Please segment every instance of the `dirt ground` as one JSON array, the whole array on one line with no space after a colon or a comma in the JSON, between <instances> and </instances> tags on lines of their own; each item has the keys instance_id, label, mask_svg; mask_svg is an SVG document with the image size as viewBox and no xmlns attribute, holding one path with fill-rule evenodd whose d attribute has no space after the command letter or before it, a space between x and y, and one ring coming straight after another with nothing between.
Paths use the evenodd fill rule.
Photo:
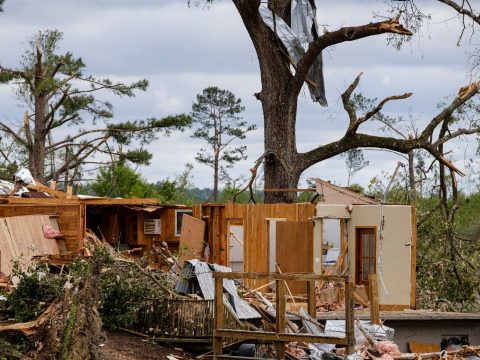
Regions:
<instances>
[{"instance_id":1,"label":"dirt ground","mask_svg":"<svg viewBox=\"0 0 480 360\"><path fill-rule=\"evenodd\" d=\"M106 334L107 339L102 343L104 344L101 348L100 353L102 360L128 360L143 359L150 360L167 359L168 354L174 356L180 360L189 360L194 359L194 357L181 351L175 349L166 345L161 345L153 343L146 339L121 331L107 331Z\"/></svg>"}]
</instances>

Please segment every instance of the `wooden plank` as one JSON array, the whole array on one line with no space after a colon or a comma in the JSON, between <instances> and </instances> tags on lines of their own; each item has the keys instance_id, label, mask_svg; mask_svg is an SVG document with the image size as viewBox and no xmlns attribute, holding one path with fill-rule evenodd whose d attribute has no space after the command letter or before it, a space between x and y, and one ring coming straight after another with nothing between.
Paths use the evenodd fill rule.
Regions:
<instances>
[{"instance_id":1,"label":"wooden plank","mask_svg":"<svg viewBox=\"0 0 480 360\"><path fill-rule=\"evenodd\" d=\"M114 199L98 199L79 199L80 202L89 205L154 205L165 206L160 203L158 199L148 198L136 198ZM189 207L177 207L183 209L189 209Z\"/></svg>"},{"instance_id":2,"label":"wooden plank","mask_svg":"<svg viewBox=\"0 0 480 360\"><path fill-rule=\"evenodd\" d=\"M205 226L205 222L194 217L184 214L183 216L180 240L180 255L177 261L181 264L183 264L185 260L196 259L203 259L203 255L202 253L204 241Z\"/></svg>"},{"instance_id":3,"label":"wooden plank","mask_svg":"<svg viewBox=\"0 0 480 360\"><path fill-rule=\"evenodd\" d=\"M347 350L347 354L353 354L354 352L355 339L354 328L354 299L353 301L354 284L350 281L345 282L345 318L346 328Z\"/></svg>"},{"instance_id":4,"label":"wooden plank","mask_svg":"<svg viewBox=\"0 0 480 360\"><path fill-rule=\"evenodd\" d=\"M276 280L276 329L277 333L281 333L285 332L285 323L286 307L285 290L286 286L286 282L282 280ZM283 342L279 341L276 344L277 358L281 359L285 358L285 347Z\"/></svg>"},{"instance_id":5,"label":"wooden plank","mask_svg":"<svg viewBox=\"0 0 480 360\"><path fill-rule=\"evenodd\" d=\"M311 317L316 318L316 307L315 286L315 281L308 281L307 284L307 290L308 308L308 312Z\"/></svg>"},{"instance_id":6,"label":"wooden plank","mask_svg":"<svg viewBox=\"0 0 480 360\"><path fill-rule=\"evenodd\" d=\"M378 283L377 274L369 274L369 284L368 288L370 304L370 315L372 324L374 324L381 325L379 313L380 309L379 310L378 291Z\"/></svg>"},{"instance_id":7,"label":"wooden plank","mask_svg":"<svg viewBox=\"0 0 480 360\"><path fill-rule=\"evenodd\" d=\"M411 284L410 297L410 308L415 310L416 306L416 266L417 244L417 226L416 211L416 207L412 205L411 212L411 226L412 230L411 247L411 267L410 280Z\"/></svg>"},{"instance_id":8,"label":"wooden plank","mask_svg":"<svg viewBox=\"0 0 480 360\"><path fill-rule=\"evenodd\" d=\"M217 329L223 328L224 324L224 314L223 291L223 279L219 278L215 278L215 298L214 296L215 314L214 312L215 320L214 318L215 324L213 344L214 355L221 355L223 351L223 340L221 335L216 335Z\"/></svg>"},{"instance_id":9,"label":"wooden plank","mask_svg":"<svg viewBox=\"0 0 480 360\"><path fill-rule=\"evenodd\" d=\"M5 219L0 218L0 240L1 258L0 271L7 275L11 274L12 268L12 261L16 256L15 250L14 250L10 232L9 231Z\"/></svg>"},{"instance_id":10,"label":"wooden plank","mask_svg":"<svg viewBox=\"0 0 480 360\"><path fill-rule=\"evenodd\" d=\"M67 198L67 194L65 192L56 190L55 189L48 186L42 184L39 180L35 179L35 184L29 184L26 186L28 189L46 193L56 198L63 199Z\"/></svg>"},{"instance_id":11,"label":"wooden plank","mask_svg":"<svg viewBox=\"0 0 480 360\"><path fill-rule=\"evenodd\" d=\"M349 280L348 276L332 275L321 275L309 273L285 273L281 274L277 273L259 272L258 273L252 272L214 272L212 274L213 278L233 279L243 279L247 278L254 279L267 279L278 280L305 281L312 280L319 281L321 280L331 282L345 282Z\"/></svg>"},{"instance_id":12,"label":"wooden plank","mask_svg":"<svg viewBox=\"0 0 480 360\"><path fill-rule=\"evenodd\" d=\"M223 329L214 330L214 336L219 337L225 337L241 339L253 339L271 341L294 342L319 343L323 343L343 345L348 345L347 339L343 338L320 336L316 336L305 334L282 333L278 334L274 332L258 331L237 330Z\"/></svg>"},{"instance_id":13,"label":"wooden plank","mask_svg":"<svg viewBox=\"0 0 480 360\"><path fill-rule=\"evenodd\" d=\"M297 273L303 272L308 273L314 271L313 266L313 222L303 222L287 221L285 222L277 222L276 227L276 262L284 273L294 272ZM290 283L289 281L288 286L294 294L306 294L306 283Z\"/></svg>"},{"instance_id":14,"label":"wooden plank","mask_svg":"<svg viewBox=\"0 0 480 360\"><path fill-rule=\"evenodd\" d=\"M441 349L440 344L430 343L425 343L414 341L410 341L408 342L409 348L411 353L418 353L416 354L425 353L437 352L441 351Z\"/></svg>"}]
</instances>

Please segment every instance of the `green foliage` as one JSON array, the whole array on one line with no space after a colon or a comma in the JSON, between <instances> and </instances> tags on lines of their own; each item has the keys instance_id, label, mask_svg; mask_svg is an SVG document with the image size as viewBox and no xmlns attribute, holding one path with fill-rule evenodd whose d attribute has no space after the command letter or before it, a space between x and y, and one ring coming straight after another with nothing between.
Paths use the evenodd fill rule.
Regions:
<instances>
[{"instance_id":1,"label":"green foliage","mask_svg":"<svg viewBox=\"0 0 480 360\"><path fill-rule=\"evenodd\" d=\"M356 184L351 184L349 187L351 190L356 192L360 194L364 194L364 188L359 184L358 184L354 183Z\"/></svg>"},{"instance_id":2,"label":"green foliage","mask_svg":"<svg viewBox=\"0 0 480 360\"><path fill-rule=\"evenodd\" d=\"M369 165L369 161L365 161L363 153L358 147L353 149L349 150L345 153L341 155L345 157L346 168L347 166L348 177L347 186L350 186L350 182L353 176L358 172L364 168Z\"/></svg>"},{"instance_id":3,"label":"green foliage","mask_svg":"<svg viewBox=\"0 0 480 360\"><path fill-rule=\"evenodd\" d=\"M157 193L154 187L145 180L140 174L130 167L124 162L120 162L109 167L100 169L96 179L91 185L92 189L97 196L130 198L131 197L143 198L156 197Z\"/></svg>"},{"instance_id":4,"label":"green foliage","mask_svg":"<svg viewBox=\"0 0 480 360\"><path fill-rule=\"evenodd\" d=\"M420 199L417 203L418 232L417 249L417 267L418 303L420 308L437 308L446 301L452 303L455 308L450 310L469 311L480 310L480 304L475 302L480 290L480 280L477 273L478 269L477 265L480 260L480 250L477 245L480 238L478 233L474 230L480 219L478 208L480 201L480 193L469 196L460 195L459 207L453 223L446 221L441 211L438 198L434 196Z\"/></svg>"},{"instance_id":5,"label":"green foliage","mask_svg":"<svg viewBox=\"0 0 480 360\"><path fill-rule=\"evenodd\" d=\"M214 201L218 201L218 186L220 178L220 174L225 174L227 169L231 168L236 162L246 159L246 146L234 146L233 142L237 140L241 140L245 139L247 133L256 129L256 125L249 125L238 116L245 109L241 104L241 99L238 99L232 92L214 87L208 87L203 90L202 93L197 95L197 100L192 106L192 116L195 127L192 137L205 141L207 145L198 152L195 159L199 162L208 166L214 170L214 177L213 181L214 193Z\"/></svg>"},{"instance_id":6,"label":"green foliage","mask_svg":"<svg viewBox=\"0 0 480 360\"><path fill-rule=\"evenodd\" d=\"M29 321L38 317L46 308L49 304L63 295L63 288L66 280L60 276L48 274L48 268L40 266L31 268L26 271L21 270L18 264L16 264L13 275L18 277L20 280L15 290L8 297L8 302L15 319L20 322Z\"/></svg>"},{"instance_id":7,"label":"green foliage","mask_svg":"<svg viewBox=\"0 0 480 360\"><path fill-rule=\"evenodd\" d=\"M144 149L121 152L122 146L131 145L133 141L139 141L143 145L154 141L159 134L168 135L173 131L182 130L192 122L190 116L185 114L120 122L113 121L113 107L111 103L102 99L101 95L114 95L120 97L134 97L138 91L146 91L149 82L144 78L130 83L115 82L107 78L101 78L86 74L86 65L81 58L75 56L70 52L60 52L59 45L64 35L57 30L40 31L28 42L26 51L22 57L19 68L5 68L0 71L0 83L13 84L23 107L42 110L29 115L18 131L0 122L0 131L12 137L25 151L16 153L18 160L24 163L36 163L35 167L31 170L34 176L43 180L45 171L52 169L52 173L46 175L47 179L52 177L58 179L63 173L68 181L68 170L74 169L77 176L83 171L76 171L96 153L113 154L112 148L120 148L120 160L127 160L140 164L148 164L152 156ZM30 139L25 135L29 133L43 134L40 138L35 137L33 147L36 151L31 151ZM54 131L58 128L63 128L73 125L77 127L75 131ZM57 139L55 135L69 133L64 139ZM89 125L89 129L81 129L79 125ZM45 149L45 157L38 155Z\"/></svg>"},{"instance_id":8,"label":"green foliage","mask_svg":"<svg viewBox=\"0 0 480 360\"><path fill-rule=\"evenodd\" d=\"M139 270L132 264L124 263L126 264L111 264L113 265L101 274L101 298L99 311L104 325L114 327L130 327L138 322L138 314L140 310L149 304L155 299L160 300L166 297L166 294L147 277L139 272ZM166 286L168 286L167 282L163 279L164 273L158 273L156 277L159 281L163 281Z\"/></svg>"}]
</instances>

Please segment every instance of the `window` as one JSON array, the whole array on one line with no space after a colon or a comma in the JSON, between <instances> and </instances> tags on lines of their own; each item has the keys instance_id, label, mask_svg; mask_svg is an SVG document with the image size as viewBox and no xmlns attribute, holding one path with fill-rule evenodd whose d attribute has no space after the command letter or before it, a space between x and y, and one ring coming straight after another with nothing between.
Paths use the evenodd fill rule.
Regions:
<instances>
[{"instance_id":1,"label":"window","mask_svg":"<svg viewBox=\"0 0 480 360\"><path fill-rule=\"evenodd\" d=\"M193 211L191 210L175 210L175 234L176 236L180 236L181 234L181 229L182 225L183 217L184 214L192 216L193 215Z\"/></svg>"},{"instance_id":2,"label":"window","mask_svg":"<svg viewBox=\"0 0 480 360\"><path fill-rule=\"evenodd\" d=\"M376 272L376 227L363 227L361 228L356 228L356 283L361 284L368 285L368 275Z\"/></svg>"}]
</instances>

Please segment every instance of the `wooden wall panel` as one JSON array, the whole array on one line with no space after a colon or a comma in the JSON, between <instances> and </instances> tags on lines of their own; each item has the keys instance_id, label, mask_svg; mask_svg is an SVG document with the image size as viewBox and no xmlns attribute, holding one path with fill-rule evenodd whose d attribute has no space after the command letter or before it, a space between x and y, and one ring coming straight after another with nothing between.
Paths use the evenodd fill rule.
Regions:
<instances>
[{"instance_id":1,"label":"wooden wall panel","mask_svg":"<svg viewBox=\"0 0 480 360\"><path fill-rule=\"evenodd\" d=\"M313 272L313 222L299 222L287 221L285 222L277 222L276 227L276 261L282 273L295 272ZM289 281L288 286L293 294L306 294L306 283Z\"/></svg>"},{"instance_id":2,"label":"wooden wall panel","mask_svg":"<svg viewBox=\"0 0 480 360\"><path fill-rule=\"evenodd\" d=\"M267 218L284 218L288 221L301 221L306 222L315 215L315 205L310 203L294 204L238 204L228 203L226 204L202 204L202 206L195 209L194 213L195 217L208 221L208 240L211 251L211 257L210 261L223 265L228 266L228 231L227 226L228 220L242 220L244 228L244 242L245 246L244 259L244 265L245 271L254 272L259 272L268 271L268 229ZM246 281L247 285L254 287L262 285L264 281ZM304 262L304 257L299 256L298 261Z\"/></svg>"},{"instance_id":3,"label":"wooden wall panel","mask_svg":"<svg viewBox=\"0 0 480 360\"><path fill-rule=\"evenodd\" d=\"M0 217L7 217L27 215L57 215L59 228L65 238L67 249L69 252L83 247L83 243L81 234L83 234L83 221L81 218L81 213L80 204L64 205L46 205L24 204L0 204Z\"/></svg>"},{"instance_id":4,"label":"wooden wall panel","mask_svg":"<svg viewBox=\"0 0 480 360\"><path fill-rule=\"evenodd\" d=\"M203 259L203 255L202 250L203 250L204 240L205 222L191 216L185 215L183 217L180 240L180 255L177 261L181 264L183 264L185 260L196 259Z\"/></svg>"}]
</instances>

